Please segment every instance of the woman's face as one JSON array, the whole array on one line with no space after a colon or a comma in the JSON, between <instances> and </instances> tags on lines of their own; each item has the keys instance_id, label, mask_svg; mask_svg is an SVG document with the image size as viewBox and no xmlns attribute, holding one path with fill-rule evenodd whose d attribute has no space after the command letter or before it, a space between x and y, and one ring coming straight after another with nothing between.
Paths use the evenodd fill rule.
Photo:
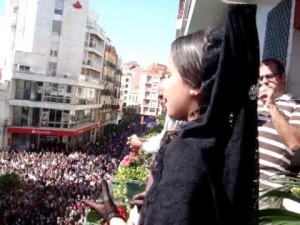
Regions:
<instances>
[{"instance_id":1,"label":"woman's face","mask_svg":"<svg viewBox=\"0 0 300 225\"><path fill-rule=\"evenodd\" d=\"M191 95L191 91L194 89L185 83L179 73L171 57L170 56L168 63L168 67L170 71L170 75L167 81L165 86L164 95L166 99L166 104L165 104L167 111L168 116L174 119L187 119L187 115L199 108L197 101L198 96Z\"/></svg>"}]
</instances>

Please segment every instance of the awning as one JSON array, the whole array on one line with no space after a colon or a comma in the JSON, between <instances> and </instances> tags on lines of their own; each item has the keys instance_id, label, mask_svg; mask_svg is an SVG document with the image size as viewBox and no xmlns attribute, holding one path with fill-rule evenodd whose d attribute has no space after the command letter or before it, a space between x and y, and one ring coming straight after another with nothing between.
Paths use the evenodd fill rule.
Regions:
<instances>
[{"instance_id":1,"label":"awning","mask_svg":"<svg viewBox=\"0 0 300 225\"><path fill-rule=\"evenodd\" d=\"M100 127L100 122L96 122L76 129L51 129L47 128L47 129L42 128L22 127L8 126L7 128L7 132L9 133L28 134L50 135L53 136L75 136L88 131L92 130L92 129Z\"/></svg>"}]
</instances>

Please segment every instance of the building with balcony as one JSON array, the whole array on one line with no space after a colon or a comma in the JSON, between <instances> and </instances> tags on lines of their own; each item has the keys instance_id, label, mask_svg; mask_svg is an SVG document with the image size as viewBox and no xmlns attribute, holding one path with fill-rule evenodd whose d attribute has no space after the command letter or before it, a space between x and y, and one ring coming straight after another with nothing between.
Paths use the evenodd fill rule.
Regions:
<instances>
[{"instance_id":1,"label":"building with balcony","mask_svg":"<svg viewBox=\"0 0 300 225\"><path fill-rule=\"evenodd\" d=\"M116 51L115 47L111 44L109 38L108 42L105 48L104 64L103 69L103 75L102 79L104 83L104 88L102 92L101 100L102 108L99 112L99 116L103 122L104 128L105 129L110 127L109 124L117 124L120 116L120 106L119 102L120 94L121 78L122 74L120 68L121 61ZM101 132L104 132L103 128Z\"/></svg>"},{"instance_id":2,"label":"building with balcony","mask_svg":"<svg viewBox=\"0 0 300 225\"><path fill-rule=\"evenodd\" d=\"M154 117L161 113L161 107L159 103L158 96L158 89L161 79L164 78L167 72L167 68L165 65L157 64L153 64L149 66L142 72L141 77L141 79L139 88L140 94L139 93L140 110L140 114L142 117L141 121L143 121L148 117Z\"/></svg>"},{"instance_id":3,"label":"building with balcony","mask_svg":"<svg viewBox=\"0 0 300 225\"><path fill-rule=\"evenodd\" d=\"M134 112L139 114L140 112L140 103L139 99L140 89L140 81L143 68L136 63L138 62L128 62L128 63L122 65L122 72L123 74L121 82L120 97L122 110L126 110L129 109Z\"/></svg>"},{"instance_id":4,"label":"building with balcony","mask_svg":"<svg viewBox=\"0 0 300 225\"><path fill-rule=\"evenodd\" d=\"M102 122L99 113L105 107L101 102L101 97L105 88L102 77L106 40L105 34L98 24L97 14L89 9L89 0L74 1L56 0L31 1L27 0L17 1L7 0L5 15L7 23L6 31L9 36L6 51L6 57L0 65L2 69L3 79L10 83L7 93L7 106L3 112L3 121L7 121L3 146L12 145L19 148L27 149L35 145L37 149L40 145L50 142L59 143L65 146L74 148L83 147L87 142L94 142Z\"/></svg>"}]
</instances>

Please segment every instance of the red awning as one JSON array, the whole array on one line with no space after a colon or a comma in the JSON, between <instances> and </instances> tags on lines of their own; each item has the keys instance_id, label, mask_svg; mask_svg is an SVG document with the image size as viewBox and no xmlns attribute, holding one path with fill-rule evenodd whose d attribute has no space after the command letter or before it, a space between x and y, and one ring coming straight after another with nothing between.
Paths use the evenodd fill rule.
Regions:
<instances>
[{"instance_id":1,"label":"red awning","mask_svg":"<svg viewBox=\"0 0 300 225\"><path fill-rule=\"evenodd\" d=\"M38 128L24 127L20 127L8 126L7 131L9 133L29 134L52 135L50 136L75 136L88 131L95 128L100 127L100 123L99 122L95 122L97 123L90 124L86 126L72 130L60 129L48 129Z\"/></svg>"}]
</instances>

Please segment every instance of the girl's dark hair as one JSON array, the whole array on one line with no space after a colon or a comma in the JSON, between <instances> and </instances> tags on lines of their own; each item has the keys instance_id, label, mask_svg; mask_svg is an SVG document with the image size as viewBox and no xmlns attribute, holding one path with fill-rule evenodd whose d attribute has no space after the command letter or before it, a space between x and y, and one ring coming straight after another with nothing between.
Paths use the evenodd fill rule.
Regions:
<instances>
[{"instance_id":1,"label":"girl's dark hair","mask_svg":"<svg viewBox=\"0 0 300 225\"><path fill-rule=\"evenodd\" d=\"M191 34L177 38L171 45L171 56L174 63L184 82L190 86L194 88L201 88L202 94L201 104L209 104L210 93L213 85L214 78L213 76L217 70L219 59L221 45L223 36L223 32L221 31L207 29L205 30L200 30Z\"/></svg>"}]
</instances>

